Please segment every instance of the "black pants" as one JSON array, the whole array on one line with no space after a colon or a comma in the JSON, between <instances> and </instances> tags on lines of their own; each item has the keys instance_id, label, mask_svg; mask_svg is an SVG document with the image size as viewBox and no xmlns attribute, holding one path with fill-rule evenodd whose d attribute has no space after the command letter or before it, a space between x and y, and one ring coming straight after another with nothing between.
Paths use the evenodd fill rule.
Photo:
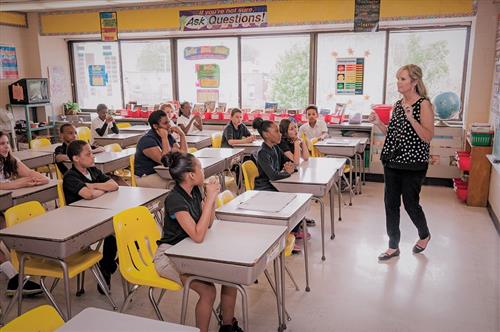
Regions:
<instances>
[{"instance_id":1,"label":"black pants","mask_svg":"<svg viewBox=\"0 0 500 332\"><path fill-rule=\"evenodd\" d=\"M117 267L116 258L117 248L116 239L114 235L109 235L104 239L103 250L103 257L100 262L101 271L110 275L116 271Z\"/></svg>"},{"instance_id":2,"label":"black pants","mask_svg":"<svg viewBox=\"0 0 500 332\"><path fill-rule=\"evenodd\" d=\"M400 217L401 195L405 209L413 223L417 228L420 239L426 239L429 235L429 230L427 224L425 215L419 203L419 196L422 184L426 175L426 170L418 171L402 170L384 167L384 179L385 183L384 194L384 198L386 217L386 227L389 238L389 248L397 249L400 241Z\"/></svg>"}]
</instances>

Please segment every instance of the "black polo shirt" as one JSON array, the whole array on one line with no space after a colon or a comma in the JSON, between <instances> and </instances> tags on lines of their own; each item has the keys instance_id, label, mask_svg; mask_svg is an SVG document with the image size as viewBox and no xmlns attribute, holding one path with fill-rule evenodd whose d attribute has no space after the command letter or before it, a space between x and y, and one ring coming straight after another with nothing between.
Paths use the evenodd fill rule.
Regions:
<instances>
[{"instance_id":1,"label":"black polo shirt","mask_svg":"<svg viewBox=\"0 0 500 332\"><path fill-rule=\"evenodd\" d=\"M228 143L229 140L236 139L242 139L242 138L251 136L251 134L245 125L242 122L236 129L234 126L232 122L230 121L226 126L224 129L222 139L221 147L226 148L230 148L234 147L232 146Z\"/></svg>"},{"instance_id":2,"label":"black polo shirt","mask_svg":"<svg viewBox=\"0 0 500 332\"><path fill-rule=\"evenodd\" d=\"M68 146L69 145L64 142L60 146L56 147L54 154L56 156L60 154L67 155L67 150ZM60 172L64 175L68 170L68 169L64 163L65 162L57 162L56 164ZM92 150L96 149L96 147L92 145L91 148Z\"/></svg>"},{"instance_id":3,"label":"black polo shirt","mask_svg":"<svg viewBox=\"0 0 500 332\"><path fill-rule=\"evenodd\" d=\"M180 225L175 215L176 212L184 211L188 212L197 224L202 214L202 195L200 190L198 187L194 187L190 196L182 187L176 184L172 191L169 192L165 200L165 213L162 239L158 241L158 244L166 243L172 245L176 244L189 236Z\"/></svg>"},{"instance_id":4,"label":"black polo shirt","mask_svg":"<svg viewBox=\"0 0 500 332\"><path fill-rule=\"evenodd\" d=\"M83 198L79 195L79 191L86 186L87 183L104 183L111 179L98 169L94 167L87 168L91 178L91 180L84 175L78 170L74 166L66 172L63 178L63 190L66 202L68 205L72 203L82 199Z\"/></svg>"},{"instance_id":5,"label":"black polo shirt","mask_svg":"<svg viewBox=\"0 0 500 332\"><path fill-rule=\"evenodd\" d=\"M153 147L157 147L162 148L162 144L161 137L154 130L150 129L143 137L141 137L136 147L135 160L134 164L135 170L135 175L140 177L144 175L150 175L155 173L154 167L160 165L160 164L151 159L144 154L142 150ZM168 140L171 148L176 142L175 138L170 134L168 134Z\"/></svg>"},{"instance_id":6,"label":"black polo shirt","mask_svg":"<svg viewBox=\"0 0 500 332\"><path fill-rule=\"evenodd\" d=\"M294 151L295 147L293 142L289 139L288 138L282 137L280 144L279 142L279 147L283 152L284 153L288 152L288 151L294 154Z\"/></svg>"},{"instance_id":7,"label":"black polo shirt","mask_svg":"<svg viewBox=\"0 0 500 332\"><path fill-rule=\"evenodd\" d=\"M257 154L257 167L260 175L255 178L255 190L272 191L277 191L271 182L289 177L291 175L283 170L284 164L291 160L286 157L277 144L270 148L266 143L263 143Z\"/></svg>"}]
</instances>

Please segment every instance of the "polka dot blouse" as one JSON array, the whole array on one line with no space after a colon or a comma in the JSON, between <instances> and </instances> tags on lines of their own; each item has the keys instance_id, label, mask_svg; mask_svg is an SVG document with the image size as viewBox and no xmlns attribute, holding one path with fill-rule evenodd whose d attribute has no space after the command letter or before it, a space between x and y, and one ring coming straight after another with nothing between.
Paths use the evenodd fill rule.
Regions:
<instances>
[{"instance_id":1,"label":"polka dot blouse","mask_svg":"<svg viewBox=\"0 0 500 332\"><path fill-rule=\"evenodd\" d=\"M393 109L393 113L388 127L387 136L381 154L381 159L385 167L392 168L414 170L423 170L428 168L430 144L422 140L418 135L406 117L402 104L402 99L397 101ZM420 123L421 115L421 104L426 98L421 98L412 105L413 111L413 116L416 121Z\"/></svg>"}]
</instances>

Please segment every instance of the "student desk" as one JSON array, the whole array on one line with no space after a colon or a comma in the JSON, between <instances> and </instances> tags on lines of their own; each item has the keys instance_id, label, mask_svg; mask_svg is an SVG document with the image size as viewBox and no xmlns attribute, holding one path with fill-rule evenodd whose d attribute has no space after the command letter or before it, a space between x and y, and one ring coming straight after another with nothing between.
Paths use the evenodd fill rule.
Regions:
<instances>
[{"instance_id":1,"label":"student desk","mask_svg":"<svg viewBox=\"0 0 500 332\"><path fill-rule=\"evenodd\" d=\"M225 162L223 159L213 158L199 158L200 163L202 168L204 172L205 178L215 175L219 175L223 173L225 169ZM163 178L168 180L172 180L169 170L169 168L161 165L154 167L155 171Z\"/></svg>"},{"instance_id":2,"label":"student desk","mask_svg":"<svg viewBox=\"0 0 500 332\"><path fill-rule=\"evenodd\" d=\"M123 148L133 145L137 144L139 140L143 135L142 133L125 133L113 134L115 133L102 137L94 137L94 142L98 145L103 146L115 143L119 144Z\"/></svg>"},{"instance_id":3,"label":"student desk","mask_svg":"<svg viewBox=\"0 0 500 332\"><path fill-rule=\"evenodd\" d=\"M304 193L308 193L312 194L320 205L321 211L322 254L322 260L325 260L324 245L324 225L325 213L323 200L329 192L330 199L331 235L331 239L335 238L334 227L334 197L333 192L335 188L338 192L339 214L339 220L341 220L341 203L340 182L342 173L346 160L343 158L311 158L307 161L303 161L299 164L297 172L293 173L290 177L272 182L273 186L280 191L294 193L299 191ZM340 186L335 185L337 180Z\"/></svg>"},{"instance_id":4,"label":"student desk","mask_svg":"<svg viewBox=\"0 0 500 332\"><path fill-rule=\"evenodd\" d=\"M0 211L3 211L13 206L12 192L8 190L0 190Z\"/></svg>"},{"instance_id":5,"label":"student desk","mask_svg":"<svg viewBox=\"0 0 500 332\"><path fill-rule=\"evenodd\" d=\"M160 332L195 332L200 330L198 328L160 321L106 310L91 307L83 310L78 314L72 318L56 331L61 332L71 332L94 331L110 331L133 332L137 331Z\"/></svg>"},{"instance_id":6,"label":"student desk","mask_svg":"<svg viewBox=\"0 0 500 332\"><path fill-rule=\"evenodd\" d=\"M144 134L149 130L152 128L148 125L132 125L131 127L119 128L119 132L122 133L131 133Z\"/></svg>"},{"instance_id":7,"label":"student desk","mask_svg":"<svg viewBox=\"0 0 500 332\"><path fill-rule=\"evenodd\" d=\"M116 170L125 168L130 166L130 156L135 154L136 150L135 148L128 148L118 152L110 152L106 151L97 153L94 154L95 160L95 167L104 173L108 173L113 172ZM72 163L68 161L64 163L68 169L72 168Z\"/></svg>"},{"instance_id":8,"label":"student desk","mask_svg":"<svg viewBox=\"0 0 500 332\"><path fill-rule=\"evenodd\" d=\"M194 133L190 133L185 136L206 136L211 137L212 135L217 133L222 134L223 131L221 130L216 130L204 129L203 131L199 131Z\"/></svg>"},{"instance_id":9,"label":"student desk","mask_svg":"<svg viewBox=\"0 0 500 332\"><path fill-rule=\"evenodd\" d=\"M19 224L0 230L0 238L9 249L14 249L21 253L19 260L19 278L23 281L24 271L24 263L27 256L37 256L55 261L60 264L63 270L66 295L67 317L71 317L69 282L67 267L64 259L101 240L108 235L113 233L112 217L117 211L92 209L66 206L48 212ZM18 315L21 314L22 302L22 296L18 296ZM19 284L18 295L22 292L22 283Z\"/></svg>"},{"instance_id":10,"label":"student desk","mask_svg":"<svg viewBox=\"0 0 500 332\"><path fill-rule=\"evenodd\" d=\"M41 185L11 190L12 201L13 205L15 205L26 202L31 201L38 201L42 203L48 202L54 200L58 198L58 194L57 189L58 180L49 180L49 183Z\"/></svg>"},{"instance_id":11,"label":"student desk","mask_svg":"<svg viewBox=\"0 0 500 332\"><path fill-rule=\"evenodd\" d=\"M254 141L255 142L239 144L235 145L235 147L244 149L244 154L247 155L252 155L256 153L261 147L264 141L262 139L258 139Z\"/></svg>"},{"instance_id":12,"label":"student desk","mask_svg":"<svg viewBox=\"0 0 500 332\"><path fill-rule=\"evenodd\" d=\"M204 148L204 149L196 151L193 155L199 159L204 158L216 158L220 160L225 160L225 167L224 165L225 170L230 170L234 164L241 164L241 160L244 154L244 149L240 148ZM239 183L242 184L242 172L239 172ZM225 181L222 181L221 184L223 189L225 189Z\"/></svg>"},{"instance_id":13,"label":"student desk","mask_svg":"<svg viewBox=\"0 0 500 332\"><path fill-rule=\"evenodd\" d=\"M38 151L54 153L57 147L62 145L62 143L56 143L52 144L49 144L51 145L39 147L35 149L31 149L31 151Z\"/></svg>"},{"instance_id":14,"label":"student desk","mask_svg":"<svg viewBox=\"0 0 500 332\"><path fill-rule=\"evenodd\" d=\"M32 169L54 163L54 156L52 152L33 150L29 150L13 151L12 154L17 158L23 162L27 167Z\"/></svg>"},{"instance_id":15,"label":"student desk","mask_svg":"<svg viewBox=\"0 0 500 332\"><path fill-rule=\"evenodd\" d=\"M120 186L118 190L113 192L109 192L93 200L79 200L69 205L73 207L80 207L89 208L110 210L116 213L120 212L129 208L140 206L146 206L151 211L157 210L159 205L164 199L168 191L165 189L151 188Z\"/></svg>"},{"instance_id":16,"label":"student desk","mask_svg":"<svg viewBox=\"0 0 500 332\"><path fill-rule=\"evenodd\" d=\"M311 194L307 194L297 193L293 199L283 208L279 211L261 211L242 208L241 204L260 194L266 195L267 201L271 206L280 199L280 196L289 195L281 192L257 191L250 190L243 193L235 198L230 202L217 209L215 213L217 219L228 221L287 226L288 232L290 232L302 221L304 233L307 233L307 225L304 218L311 206ZM304 244L304 255L306 279L306 291L310 291L309 283L308 254L307 237L305 237Z\"/></svg>"},{"instance_id":17,"label":"student desk","mask_svg":"<svg viewBox=\"0 0 500 332\"><path fill-rule=\"evenodd\" d=\"M188 147L193 147L199 150L203 148L205 148L211 146L211 137L207 136L198 135L194 136L188 135L190 136L185 136Z\"/></svg>"},{"instance_id":18,"label":"student desk","mask_svg":"<svg viewBox=\"0 0 500 332\"><path fill-rule=\"evenodd\" d=\"M235 287L241 293L244 322L244 331L248 331L248 318L247 295L242 285L251 285L266 268L269 263L274 261L276 282L279 329L286 328L283 318L284 314L284 263L283 259L285 244L285 240L288 230L286 226L260 225L249 223L215 221L208 231L202 243L196 243L188 237L165 251L179 272L191 275L186 281L184 286L181 319L181 324L185 323L188 296L191 281L202 280Z\"/></svg>"}]
</instances>

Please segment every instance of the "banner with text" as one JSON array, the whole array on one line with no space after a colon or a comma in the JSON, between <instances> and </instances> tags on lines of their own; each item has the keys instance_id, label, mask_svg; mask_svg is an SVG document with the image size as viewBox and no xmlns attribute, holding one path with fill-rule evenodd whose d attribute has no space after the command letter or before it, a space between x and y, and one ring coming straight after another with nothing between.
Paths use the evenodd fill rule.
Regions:
<instances>
[{"instance_id":1,"label":"banner with text","mask_svg":"<svg viewBox=\"0 0 500 332\"><path fill-rule=\"evenodd\" d=\"M252 6L228 8L192 10L182 11L179 12L180 18L180 31L187 31L214 30L248 28L267 27L267 6Z\"/></svg>"}]
</instances>

